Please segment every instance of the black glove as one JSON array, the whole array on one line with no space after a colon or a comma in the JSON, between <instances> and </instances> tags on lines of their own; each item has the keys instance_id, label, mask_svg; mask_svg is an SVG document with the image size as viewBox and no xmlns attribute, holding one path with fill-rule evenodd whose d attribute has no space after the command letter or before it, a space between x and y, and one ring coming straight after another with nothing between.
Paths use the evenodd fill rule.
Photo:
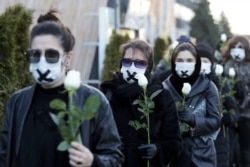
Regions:
<instances>
[{"instance_id":1,"label":"black glove","mask_svg":"<svg viewBox=\"0 0 250 167\"><path fill-rule=\"evenodd\" d=\"M139 146L138 149L140 154L143 159L151 159L156 155L157 151L157 146L154 144L143 144Z\"/></svg>"},{"instance_id":2,"label":"black glove","mask_svg":"<svg viewBox=\"0 0 250 167\"><path fill-rule=\"evenodd\" d=\"M182 122L186 123L191 126L194 127L195 123L194 115L190 112L186 111L178 111L179 120Z\"/></svg>"}]
</instances>

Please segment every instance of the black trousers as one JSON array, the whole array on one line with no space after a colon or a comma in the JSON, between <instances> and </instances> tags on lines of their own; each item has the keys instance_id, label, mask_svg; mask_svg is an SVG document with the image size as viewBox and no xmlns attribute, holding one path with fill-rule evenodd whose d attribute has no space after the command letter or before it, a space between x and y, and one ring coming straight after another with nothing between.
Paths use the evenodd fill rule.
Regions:
<instances>
[{"instance_id":1,"label":"black trousers","mask_svg":"<svg viewBox=\"0 0 250 167\"><path fill-rule=\"evenodd\" d=\"M250 167L250 118L242 117L240 117L238 121L238 134L240 147L240 151L241 167Z\"/></svg>"}]
</instances>

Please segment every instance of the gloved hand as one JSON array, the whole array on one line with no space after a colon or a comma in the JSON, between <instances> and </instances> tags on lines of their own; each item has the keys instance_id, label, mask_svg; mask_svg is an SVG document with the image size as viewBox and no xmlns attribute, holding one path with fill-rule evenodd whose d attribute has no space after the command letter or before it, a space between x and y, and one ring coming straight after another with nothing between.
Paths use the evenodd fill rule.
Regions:
<instances>
[{"instance_id":1,"label":"gloved hand","mask_svg":"<svg viewBox=\"0 0 250 167\"><path fill-rule=\"evenodd\" d=\"M194 115L190 112L186 111L178 111L178 116L180 121L186 123L191 126L194 127L195 123Z\"/></svg>"},{"instance_id":2,"label":"gloved hand","mask_svg":"<svg viewBox=\"0 0 250 167\"><path fill-rule=\"evenodd\" d=\"M142 158L145 159L151 159L156 155L157 151L157 146L154 144L143 144L139 146L138 149L140 153Z\"/></svg>"}]
</instances>

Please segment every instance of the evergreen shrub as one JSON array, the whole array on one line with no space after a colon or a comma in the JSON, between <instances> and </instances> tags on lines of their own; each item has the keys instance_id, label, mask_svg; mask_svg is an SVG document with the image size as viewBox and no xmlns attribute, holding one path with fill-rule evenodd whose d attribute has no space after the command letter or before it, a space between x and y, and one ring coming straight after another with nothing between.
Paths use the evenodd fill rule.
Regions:
<instances>
[{"instance_id":1,"label":"evergreen shrub","mask_svg":"<svg viewBox=\"0 0 250 167\"><path fill-rule=\"evenodd\" d=\"M5 12L0 16L0 128L2 129L3 120L5 113L5 104L7 100L13 92L19 89L32 83L32 80L29 74L28 69L28 62L25 56L25 52L28 47L29 27L32 22L32 17L33 11L26 9L22 4L19 4L6 8Z\"/></svg>"}]
</instances>

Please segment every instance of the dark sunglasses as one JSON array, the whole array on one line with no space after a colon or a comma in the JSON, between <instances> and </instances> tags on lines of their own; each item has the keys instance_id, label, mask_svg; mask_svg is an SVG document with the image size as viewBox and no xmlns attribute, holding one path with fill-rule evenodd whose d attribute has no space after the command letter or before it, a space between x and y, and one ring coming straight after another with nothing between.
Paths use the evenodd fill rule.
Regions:
<instances>
[{"instance_id":1,"label":"dark sunglasses","mask_svg":"<svg viewBox=\"0 0 250 167\"><path fill-rule=\"evenodd\" d=\"M147 62L143 60L133 60L125 58L124 57L121 61L122 66L129 67L133 64L131 63L134 63L134 65L136 68L140 68L141 69L146 67L147 66Z\"/></svg>"},{"instance_id":2,"label":"dark sunglasses","mask_svg":"<svg viewBox=\"0 0 250 167\"><path fill-rule=\"evenodd\" d=\"M46 49L44 54L45 56L46 61L49 63L54 64L52 63L57 63L60 57L60 54L58 50L52 49ZM40 57L41 57L43 51L38 49L30 49L26 51L26 54L31 64L32 63L38 63L40 61Z\"/></svg>"}]
</instances>

